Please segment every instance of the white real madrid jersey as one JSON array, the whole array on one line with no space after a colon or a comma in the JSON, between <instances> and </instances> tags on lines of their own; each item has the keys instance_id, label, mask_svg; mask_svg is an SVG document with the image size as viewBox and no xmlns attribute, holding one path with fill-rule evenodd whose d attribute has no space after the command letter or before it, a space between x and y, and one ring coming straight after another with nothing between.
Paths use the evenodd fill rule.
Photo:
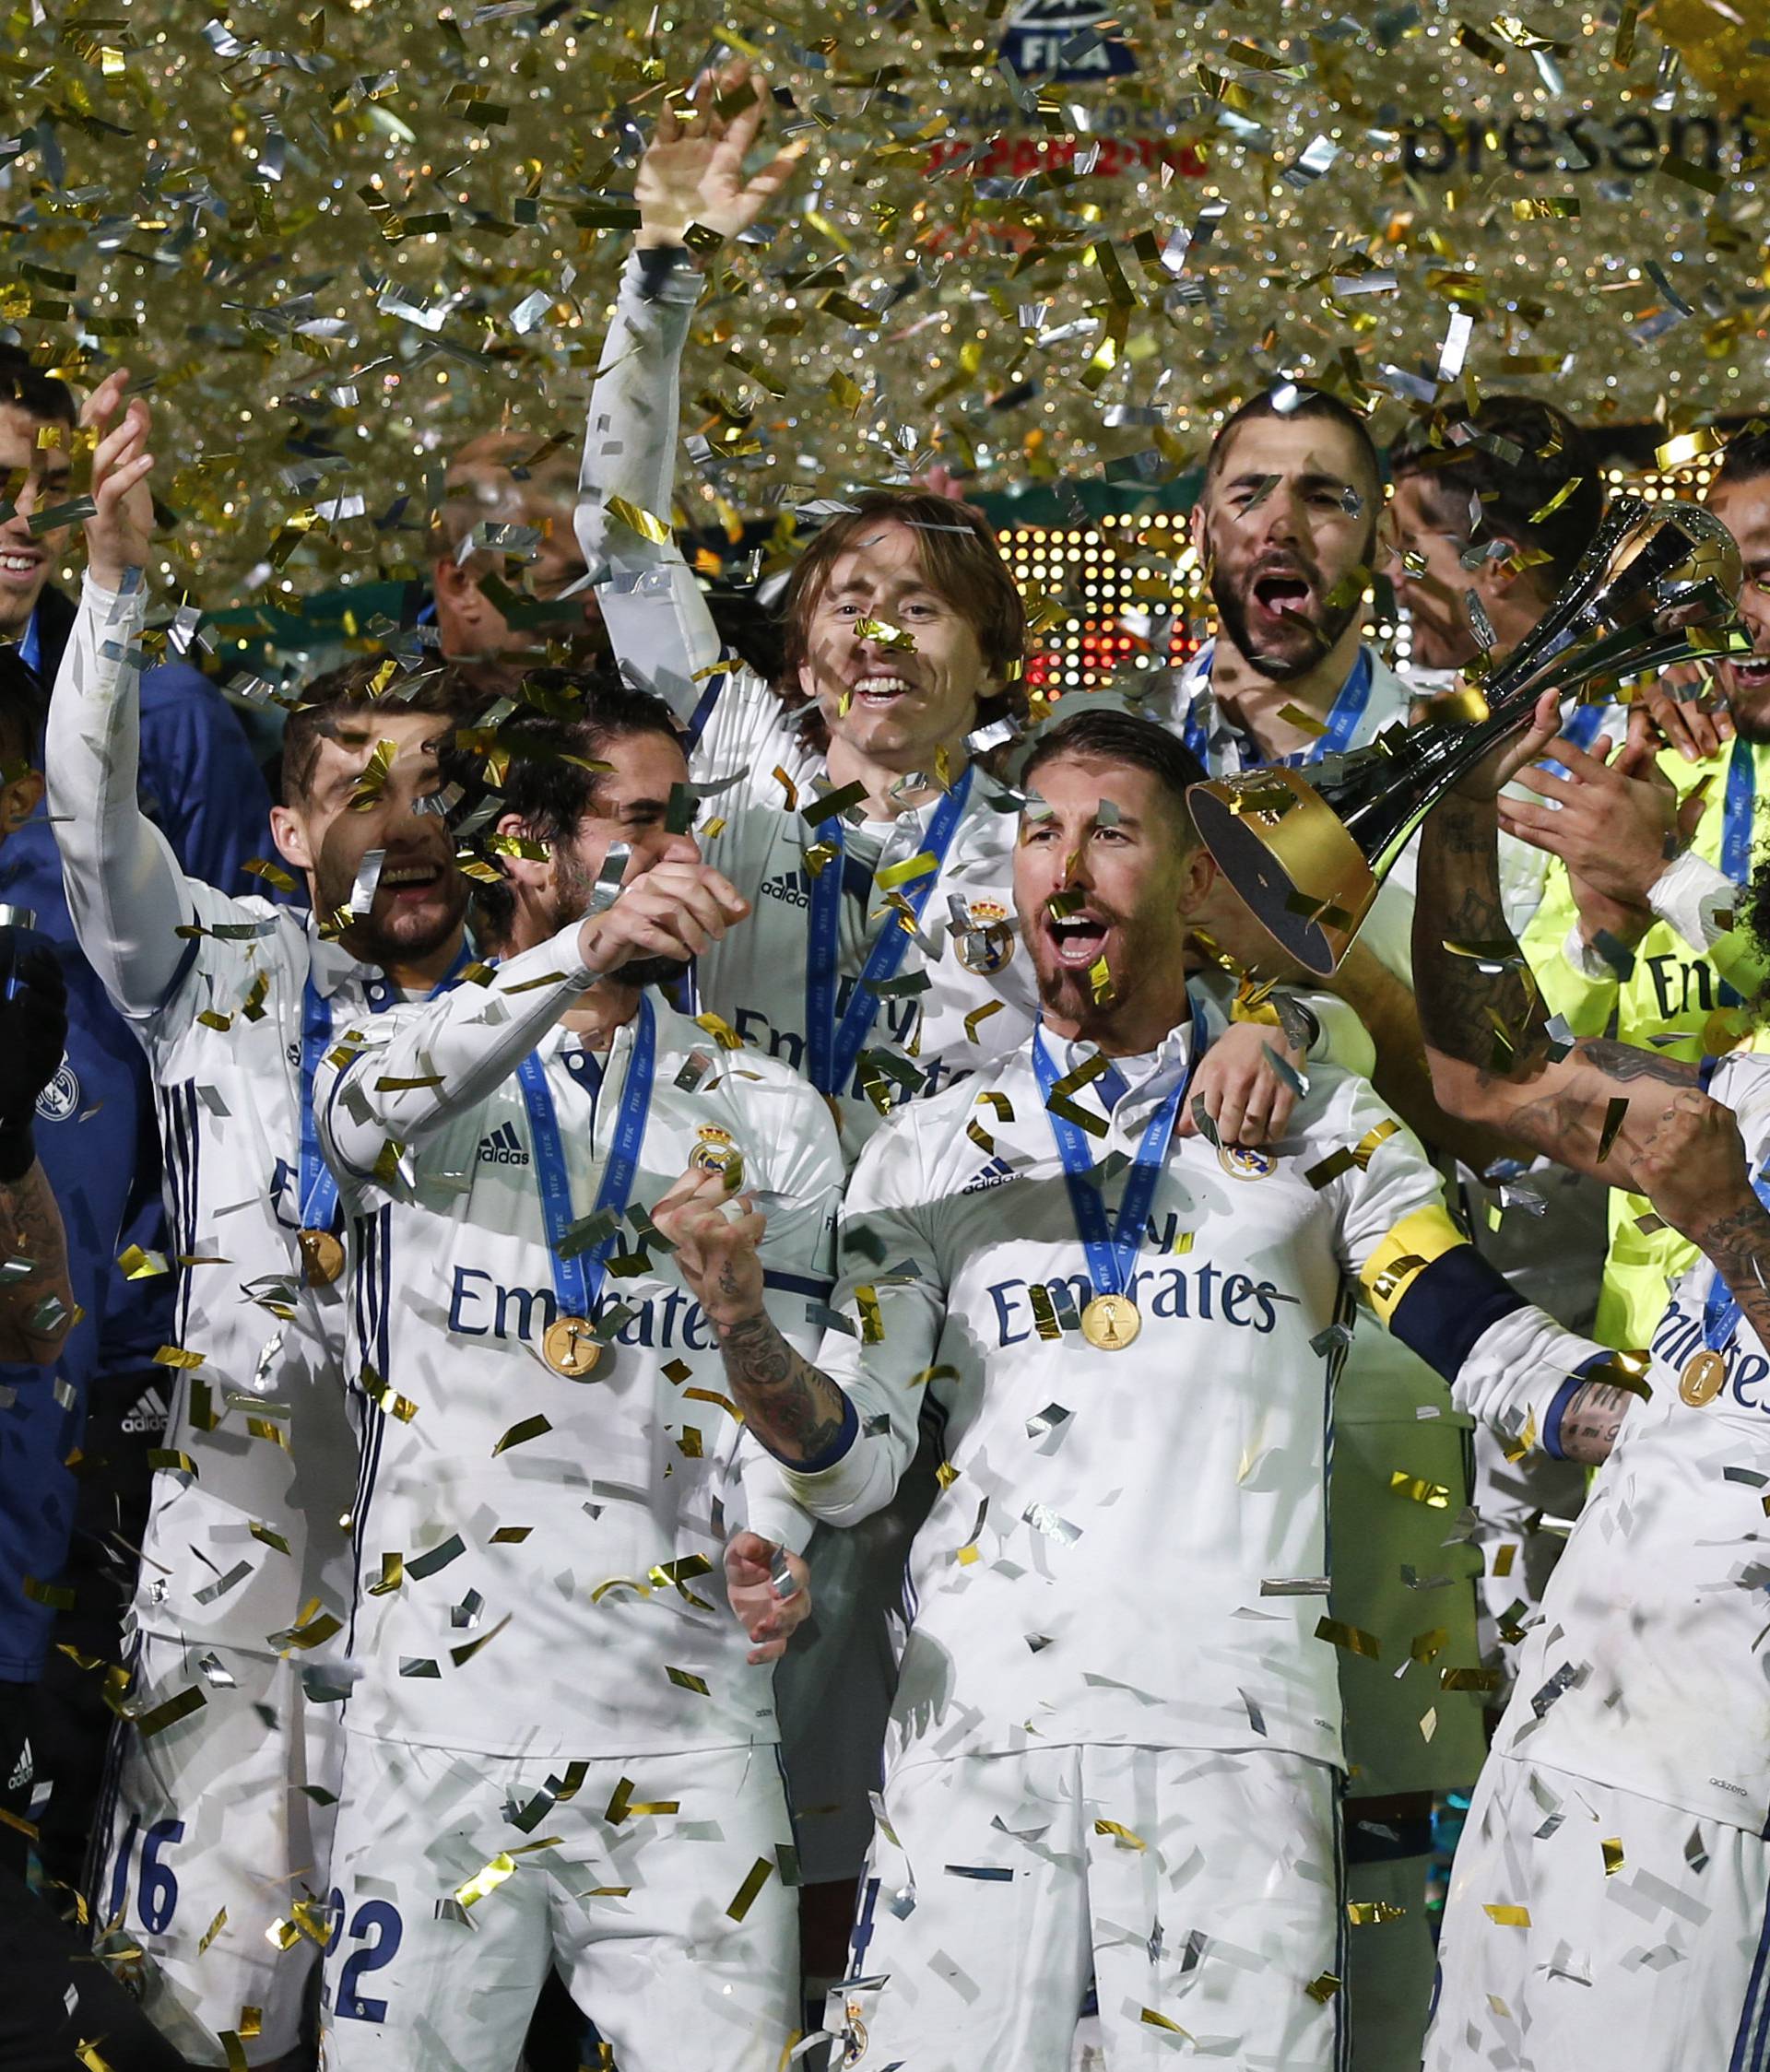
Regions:
<instances>
[{"instance_id":1,"label":"white real madrid jersey","mask_svg":"<svg viewBox=\"0 0 1770 2072\"><path fill-rule=\"evenodd\" d=\"M176 1381L165 1446L190 1463L157 1472L136 1605L145 1631L263 1648L296 1628L316 1597L327 1624L348 1609L348 1519L356 1452L342 1391L343 1296L338 1284L306 1285L300 1249L301 1061L304 994L309 974L337 1027L370 1014L369 988L386 982L313 934L304 913L189 884L193 924L201 928L187 973L158 1016L137 1027L149 1054L159 1095L170 1229L180 1260ZM321 1646L332 1636L311 1625L303 1632Z\"/></svg>"},{"instance_id":2,"label":"white real madrid jersey","mask_svg":"<svg viewBox=\"0 0 1770 2072\"><path fill-rule=\"evenodd\" d=\"M680 355L702 280L690 265L675 268L653 302L642 296L637 261L629 261L591 403L575 526L591 567L606 573L597 594L616 652L630 677L667 700L690 732L694 783L715 790L703 809L702 853L753 904L754 915L698 960L700 999L756 1049L808 1070L806 983L812 869L806 857L829 833L803 818L827 783L824 760L768 683L726 655L707 606L667 527L661 539L615 515L614 503L667 514L673 495ZM1012 920L1011 858L1019 823L1014 798L977 768L965 811L896 974L885 983L865 1050L888 1049L905 1061L904 1071L879 1083L891 1103L938 1089L1016 1047L1029 1032L1037 999ZM883 903L888 890L920 894L922 877L894 888L892 871L922 852L938 801L860 832L855 850L877 849L870 876L851 858L844 889L836 1014L844 1013L872 944L901 917ZM843 1134L852 1154L879 1120L879 1107L849 1087L841 1098Z\"/></svg>"},{"instance_id":3,"label":"white real madrid jersey","mask_svg":"<svg viewBox=\"0 0 1770 2072\"><path fill-rule=\"evenodd\" d=\"M909 1459L925 1398L944 1417L947 1469L909 1565L914 1611L893 1720L903 1760L921 1760L1070 1741L1207 1748L1275 1747L1330 1762L1341 1756L1335 1647L1316 1635L1331 1567L1326 1494L1338 1346L1321 1336L1348 1313L1350 1283L1420 1249L1412 1234L1430 1226L1464 1254L1443 1216L1437 1175L1363 1080L1318 1066L1282 1140L1267 1151L1221 1153L1201 1136L1174 1137L1160 1173L1131 1292L1142 1329L1126 1350L1097 1349L1077 1328L1091 1284L1030 1045L982 1080L911 1105L874 1137L855 1171L845 1205L841 1301L877 1301L877 1327L864 1338L829 1333L820 1358L853 1397L859 1434L834 1466L785 1477L809 1509L837 1524L877 1509ZM1597 1350L1506 1296L1504 1313L1476 1336L1464 1316L1435 1316L1440 1347L1466 1336L1454 1393L1468 1411L1522 1427ZM1188 1063L1192 1033L1183 1028L1134 1076L1092 1146L1096 1163L1134 1154L1153 1111ZM1053 1043L1066 1072L1093 1054ZM1124 1182L1112 1178L1101 1192L1115 1210Z\"/></svg>"},{"instance_id":4,"label":"white real madrid jersey","mask_svg":"<svg viewBox=\"0 0 1770 2072\"><path fill-rule=\"evenodd\" d=\"M592 1215L634 1052L631 1022L600 1059L552 1022L584 981L574 968L574 932L505 961L491 981L360 1024L351 1063L336 1051L321 1076L324 1133L353 1209L351 1371L362 1422L362 1478L356 1509L359 1587L352 1646L360 1676L344 1715L352 1731L502 1756L596 1757L773 1741L771 1667L747 1665L748 1642L725 1599L723 1542L743 1525L801 1546L811 1525L784 1496L779 1472L737 1421L713 1332L663 1247L626 1222L590 1317L614 1322L606 1348L584 1378L567 1378L541 1357L548 1328L560 1315L535 1137L514 1063L534 1047L553 1104L573 1218ZM791 1341L812 1348L826 1294L840 1155L826 1105L808 1084L769 1056L726 1052L654 997L656 1060L630 1200L646 1212L693 1161L735 1153L769 1220L762 1252L772 1314ZM403 1175L383 1184L364 1172L392 1135Z\"/></svg>"},{"instance_id":5,"label":"white real madrid jersey","mask_svg":"<svg viewBox=\"0 0 1770 2072\"><path fill-rule=\"evenodd\" d=\"M1770 1619L1770 1352L1742 1318L1724 1345L1725 1383L1711 1397L1683 1383L1683 1371L1705 1344L1704 1313L1714 1269L1702 1258L1677 1281L1653 1337L1648 1401L1632 1405L1611 1457L1596 1477L1522 1651L1516 1692L1493 1744L1498 1749L1761 1834L1770 1826L1770 1682L1764 1654ZM1753 1171L1770 1150L1770 1060L1742 1054L1721 1063L1708 1091L1735 1113Z\"/></svg>"}]
</instances>

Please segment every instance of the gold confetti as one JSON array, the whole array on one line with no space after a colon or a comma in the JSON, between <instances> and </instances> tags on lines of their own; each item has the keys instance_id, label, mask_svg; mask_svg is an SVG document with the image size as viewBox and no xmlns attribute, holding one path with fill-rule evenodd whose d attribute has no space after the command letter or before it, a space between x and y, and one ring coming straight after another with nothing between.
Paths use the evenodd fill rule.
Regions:
<instances>
[{"instance_id":1,"label":"gold confetti","mask_svg":"<svg viewBox=\"0 0 1770 2072\"><path fill-rule=\"evenodd\" d=\"M1373 1659L1380 1659L1380 1646L1376 1638L1366 1631L1337 1619L1324 1616L1320 1619L1315 1631L1316 1637L1352 1654Z\"/></svg>"},{"instance_id":2,"label":"gold confetti","mask_svg":"<svg viewBox=\"0 0 1770 2072\"><path fill-rule=\"evenodd\" d=\"M1524 1905L1502 1902L1483 1902L1483 1910L1495 1924L1504 1926L1529 1927L1532 1920L1528 1911Z\"/></svg>"},{"instance_id":3,"label":"gold confetti","mask_svg":"<svg viewBox=\"0 0 1770 2072\"><path fill-rule=\"evenodd\" d=\"M200 1938L198 1948L198 1956L203 1956L225 1925L228 1918L228 1910L224 1905L216 1914Z\"/></svg>"},{"instance_id":4,"label":"gold confetti","mask_svg":"<svg viewBox=\"0 0 1770 2072\"><path fill-rule=\"evenodd\" d=\"M1613 1876L1624 1867L1624 1854L1622 1842L1620 1838L1602 1840L1600 1844L1604 1874L1608 1878Z\"/></svg>"},{"instance_id":5,"label":"gold confetti","mask_svg":"<svg viewBox=\"0 0 1770 2072\"><path fill-rule=\"evenodd\" d=\"M549 1420L544 1415L535 1414L519 1421L509 1428L492 1448L492 1457L497 1457L508 1450L519 1446L553 1430Z\"/></svg>"},{"instance_id":6,"label":"gold confetti","mask_svg":"<svg viewBox=\"0 0 1770 2072\"><path fill-rule=\"evenodd\" d=\"M673 538L671 528L655 515L619 496L608 498L605 509L621 524L654 544L666 545Z\"/></svg>"},{"instance_id":7,"label":"gold confetti","mask_svg":"<svg viewBox=\"0 0 1770 2072\"><path fill-rule=\"evenodd\" d=\"M470 1908L502 1884L514 1873L517 1865L510 1853L499 1852L478 1872L454 1889L454 1898L461 1906Z\"/></svg>"},{"instance_id":8,"label":"gold confetti","mask_svg":"<svg viewBox=\"0 0 1770 2072\"><path fill-rule=\"evenodd\" d=\"M736 1922L741 1923L770 1877L774 1874L775 1865L768 1859L758 1857L726 1910L726 1914Z\"/></svg>"}]
</instances>

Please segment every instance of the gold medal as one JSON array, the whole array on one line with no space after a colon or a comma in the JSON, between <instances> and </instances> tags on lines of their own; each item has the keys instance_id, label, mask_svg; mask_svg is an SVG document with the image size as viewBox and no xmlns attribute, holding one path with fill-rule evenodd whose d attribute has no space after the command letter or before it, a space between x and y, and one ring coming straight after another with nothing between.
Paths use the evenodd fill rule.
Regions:
<instances>
[{"instance_id":1,"label":"gold medal","mask_svg":"<svg viewBox=\"0 0 1770 2072\"><path fill-rule=\"evenodd\" d=\"M1684 1366L1680 1381L1679 1393L1682 1400L1690 1407L1700 1407L1710 1402L1721 1391L1727 1378L1726 1362L1719 1351L1705 1349L1694 1354Z\"/></svg>"},{"instance_id":2,"label":"gold medal","mask_svg":"<svg viewBox=\"0 0 1770 2072\"><path fill-rule=\"evenodd\" d=\"M345 1251L340 1240L329 1230L306 1229L298 1232L298 1243L302 1258L305 1279L310 1286L327 1285L336 1280L342 1272L345 1262Z\"/></svg>"},{"instance_id":3,"label":"gold medal","mask_svg":"<svg viewBox=\"0 0 1770 2072\"><path fill-rule=\"evenodd\" d=\"M576 1380L586 1377L598 1363L604 1347L594 1336L591 1321L578 1316L561 1316L547 1328L542 1342L542 1356L549 1367L565 1378Z\"/></svg>"},{"instance_id":4,"label":"gold medal","mask_svg":"<svg viewBox=\"0 0 1770 2072\"><path fill-rule=\"evenodd\" d=\"M1082 1311L1080 1321L1083 1336L1097 1349L1122 1350L1136 1339L1141 1330L1141 1318L1136 1305L1127 1296L1118 1293L1104 1293L1094 1297Z\"/></svg>"}]
</instances>

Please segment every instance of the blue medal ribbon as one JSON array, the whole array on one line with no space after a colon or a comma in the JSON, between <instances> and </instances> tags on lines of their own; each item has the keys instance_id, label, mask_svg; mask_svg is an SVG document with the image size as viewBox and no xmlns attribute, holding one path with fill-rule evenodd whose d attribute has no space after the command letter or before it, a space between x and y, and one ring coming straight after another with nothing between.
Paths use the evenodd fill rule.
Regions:
<instances>
[{"instance_id":1,"label":"blue medal ribbon","mask_svg":"<svg viewBox=\"0 0 1770 2072\"><path fill-rule=\"evenodd\" d=\"M1046 1051L1043 1030L1036 1030L1032 1048L1034 1066L1065 1176L1074 1220L1084 1248L1092 1294L1126 1294L1133 1277L1160 1176L1164 1167L1174 1125L1208 1044L1203 1023L1195 1007L1192 1020L1194 1050L1187 1069L1147 1124L1125 1184L1115 1222L1109 1224L1100 1187L1091 1180L1095 1161L1088 1133L1049 1106L1053 1092L1062 1076Z\"/></svg>"},{"instance_id":2,"label":"blue medal ribbon","mask_svg":"<svg viewBox=\"0 0 1770 2072\"><path fill-rule=\"evenodd\" d=\"M1354 666L1337 695L1322 735L1305 748L1271 760L1277 767L1304 768L1319 762L1328 755L1346 753L1369 704L1374 677L1370 651L1361 645ZM1185 744L1206 768L1210 769L1209 738L1195 699L1188 712L1184 730ZM1209 684L1214 657L1214 641L1200 653L1198 684Z\"/></svg>"},{"instance_id":3,"label":"blue medal ribbon","mask_svg":"<svg viewBox=\"0 0 1770 2072\"><path fill-rule=\"evenodd\" d=\"M539 1053L530 1052L517 1070L530 1130L534 1166L551 1257L554 1289L561 1316L591 1319L606 1277L607 1262L620 1242L618 1229L587 1250L562 1257L560 1248L573 1221L569 1176L552 1094ZM655 1019L650 1000L642 995L633 1028L633 1039L610 1145L593 1213L611 1211L618 1220L629 1207L648 1116L655 1063ZM566 1068L579 1074L596 1069L593 1060L580 1049L566 1054Z\"/></svg>"},{"instance_id":4,"label":"blue medal ribbon","mask_svg":"<svg viewBox=\"0 0 1770 2072\"><path fill-rule=\"evenodd\" d=\"M1754 749L1742 736L1735 736L1729 759L1726 784L1720 864L1724 875L1734 883L1743 885L1750 877L1756 783Z\"/></svg>"},{"instance_id":5,"label":"blue medal ribbon","mask_svg":"<svg viewBox=\"0 0 1770 2072\"><path fill-rule=\"evenodd\" d=\"M300 1228L306 1230L332 1230L336 1218L339 1189L321 1150L313 1098L315 1077L321 1060L332 1040L333 1017L331 1001L321 995L310 972L304 983L301 1065L299 1201ZM376 972L365 984L365 999L372 1013L380 1014L399 1000L399 993L383 972ZM472 955L465 940L447 973L432 990L430 998L452 989Z\"/></svg>"},{"instance_id":6,"label":"blue medal ribbon","mask_svg":"<svg viewBox=\"0 0 1770 2072\"><path fill-rule=\"evenodd\" d=\"M898 912L888 909L883 928L867 957L839 1025L837 1019L844 841L841 816L832 816L818 832L837 853L810 881L806 996L808 1077L825 1096L842 1094L851 1088L859 1055L882 1002L876 987L895 976L906 953L910 940ZM916 924L935 889L969 797L975 765L968 765L931 816L920 848L934 857L934 867L903 889L903 897Z\"/></svg>"}]
</instances>

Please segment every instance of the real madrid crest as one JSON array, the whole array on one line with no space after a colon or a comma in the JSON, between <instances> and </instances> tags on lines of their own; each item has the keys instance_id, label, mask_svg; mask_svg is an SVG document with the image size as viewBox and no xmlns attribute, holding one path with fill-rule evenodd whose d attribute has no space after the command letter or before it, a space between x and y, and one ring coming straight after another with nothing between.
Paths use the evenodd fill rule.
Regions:
<instances>
[{"instance_id":1,"label":"real madrid crest","mask_svg":"<svg viewBox=\"0 0 1770 2072\"><path fill-rule=\"evenodd\" d=\"M1277 1169L1277 1160L1272 1154L1259 1148L1224 1145L1218 1148L1218 1160L1223 1171L1240 1180L1256 1180L1270 1176Z\"/></svg>"},{"instance_id":2,"label":"real madrid crest","mask_svg":"<svg viewBox=\"0 0 1770 2072\"><path fill-rule=\"evenodd\" d=\"M735 1171L740 1181L742 1171L742 1154L730 1132L716 1125L706 1124L698 1127L696 1143L690 1154L690 1164L700 1170L731 1175Z\"/></svg>"},{"instance_id":3,"label":"real madrid crest","mask_svg":"<svg viewBox=\"0 0 1770 2072\"><path fill-rule=\"evenodd\" d=\"M961 964L974 974L987 976L1000 972L1011 959L1015 947L1015 926L1007 906L992 901L969 901L965 911L965 925L955 930L956 951Z\"/></svg>"}]
</instances>

